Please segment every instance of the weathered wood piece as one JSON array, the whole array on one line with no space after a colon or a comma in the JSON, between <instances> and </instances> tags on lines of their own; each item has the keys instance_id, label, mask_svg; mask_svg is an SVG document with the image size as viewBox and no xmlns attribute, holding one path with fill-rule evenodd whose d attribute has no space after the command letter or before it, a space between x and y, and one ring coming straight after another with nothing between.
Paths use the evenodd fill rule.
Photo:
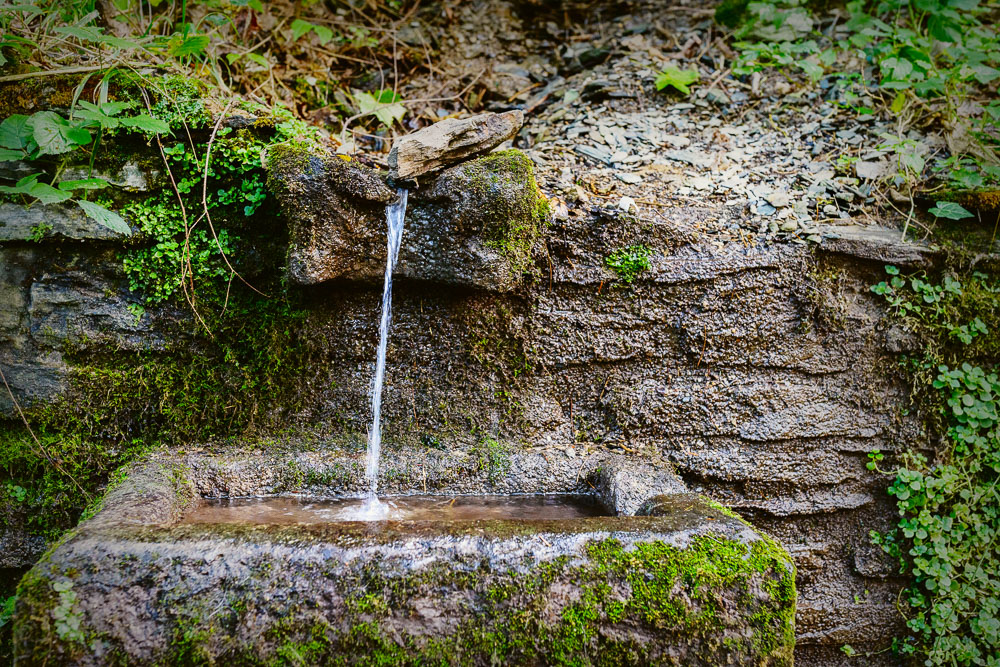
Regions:
<instances>
[{"instance_id":1,"label":"weathered wood piece","mask_svg":"<svg viewBox=\"0 0 1000 667\"><path fill-rule=\"evenodd\" d=\"M523 113L519 110L500 113L486 113L463 119L447 119L396 140L387 159L394 179L410 179L488 152L515 135L523 123Z\"/></svg>"}]
</instances>

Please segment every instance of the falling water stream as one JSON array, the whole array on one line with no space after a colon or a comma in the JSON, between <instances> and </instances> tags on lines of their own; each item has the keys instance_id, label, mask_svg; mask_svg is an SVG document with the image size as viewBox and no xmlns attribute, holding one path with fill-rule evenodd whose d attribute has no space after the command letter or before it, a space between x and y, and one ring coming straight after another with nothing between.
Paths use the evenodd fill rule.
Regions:
<instances>
[{"instance_id":1,"label":"falling water stream","mask_svg":"<svg viewBox=\"0 0 1000 667\"><path fill-rule=\"evenodd\" d=\"M387 258L382 299L378 349L371 396L372 414L372 421L368 434L366 465L366 479L368 483L367 496L359 518L371 520L388 517L390 511L390 507L377 498L379 464L381 445L381 407L389 326L391 322L392 274L397 262L403 231L408 191L400 187L398 201L386 207L387 232Z\"/></svg>"}]
</instances>

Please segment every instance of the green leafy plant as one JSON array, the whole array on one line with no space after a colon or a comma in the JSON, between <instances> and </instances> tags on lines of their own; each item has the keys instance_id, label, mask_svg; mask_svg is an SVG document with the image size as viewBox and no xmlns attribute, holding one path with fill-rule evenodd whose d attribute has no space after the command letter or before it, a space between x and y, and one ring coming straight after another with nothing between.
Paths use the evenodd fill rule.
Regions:
<instances>
[{"instance_id":1,"label":"green leafy plant","mask_svg":"<svg viewBox=\"0 0 1000 667\"><path fill-rule=\"evenodd\" d=\"M142 320L146 312L145 308L142 304L134 303L128 305L127 309L133 316L133 324L138 325Z\"/></svg>"},{"instance_id":2,"label":"green leafy plant","mask_svg":"<svg viewBox=\"0 0 1000 667\"><path fill-rule=\"evenodd\" d=\"M15 596L10 596L0 600L0 629L10 622L12 618L17 597Z\"/></svg>"},{"instance_id":3,"label":"green leafy plant","mask_svg":"<svg viewBox=\"0 0 1000 667\"><path fill-rule=\"evenodd\" d=\"M290 26L292 33L292 40L297 41L306 34L311 33L315 34L320 44L326 44L333 39L333 31L328 27L318 24L309 22L302 19L294 19Z\"/></svg>"},{"instance_id":4,"label":"green leafy plant","mask_svg":"<svg viewBox=\"0 0 1000 667\"><path fill-rule=\"evenodd\" d=\"M620 281L630 285L640 273L649 269L650 265L649 259L652 253L650 249L642 245L635 245L617 250L606 257L605 262L606 266L616 273Z\"/></svg>"},{"instance_id":5,"label":"green leafy plant","mask_svg":"<svg viewBox=\"0 0 1000 667\"><path fill-rule=\"evenodd\" d=\"M90 154L93 155L104 131L131 130L153 135L169 133L167 124L144 113L127 116L119 115L131 107L131 103L107 101L105 87L100 105L79 100L79 111L67 118L53 111L40 111L28 116L16 114L5 119L0 125L0 160L18 160L35 161L46 156L63 156L90 146ZM20 178L13 186L6 185L0 186L0 193L20 196L27 201L33 200L43 204L60 203L69 200L74 201L89 218L116 232L127 235L131 233L130 227L120 215L97 203L89 201L85 198L87 192L104 188L110 185L102 178L75 179L50 183L39 182L43 171ZM65 160L54 170L57 175L63 168ZM84 192L84 198L77 198L77 191ZM98 131L96 142L91 130Z\"/></svg>"},{"instance_id":6,"label":"green leafy plant","mask_svg":"<svg viewBox=\"0 0 1000 667\"><path fill-rule=\"evenodd\" d=\"M896 267L887 266L890 279L871 288L886 299L892 315L919 336L925 345L921 355L905 360L928 412L928 428L942 436L943 444L932 456L915 450L904 453L894 472L880 469L886 455L876 450L869 454L868 468L892 477L888 491L896 500L900 518L895 528L884 535L872 532L872 539L900 562L901 570L914 579L902 595L908 610L907 627L911 634L894 642L898 651L923 657L926 665L995 665L1000 651L1000 508L997 489L1000 485L1000 378L994 368L973 363L980 358L995 364L998 357L997 342L992 335L1000 319L1000 284L983 274L974 272L963 282L946 275L940 283L930 282L922 273L903 277Z\"/></svg>"},{"instance_id":7,"label":"green leafy plant","mask_svg":"<svg viewBox=\"0 0 1000 667\"><path fill-rule=\"evenodd\" d=\"M234 276L234 269L228 257L235 254L240 241L238 229L256 214L267 198L262 158L269 146L292 142L307 143L315 138L316 130L295 119L287 112L275 111L275 136L267 140L251 130L235 130L229 127L220 127L209 154L207 143L190 144L185 138L165 144L163 151L176 188L162 190L147 198L130 203L123 211L137 224L140 235L148 244L125 252L124 267L131 288L150 304L178 298L185 289L189 302L195 292L202 291L201 297L211 299L216 289L222 290ZM208 213L213 223L194 226L198 213Z\"/></svg>"},{"instance_id":8,"label":"green leafy plant","mask_svg":"<svg viewBox=\"0 0 1000 667\"><path fill-rule=\"evenodd\" d=\"M62 639L73 642L82 642L86 639L80 627L83 618L83 614L76 605L78 598L77 594L73 589L73 583L70 579L52 582L52 588L58 595L58 602L53 608L51 613L54 620L56 633Z\"/></svg>"},{"instance_id":9,"label":"green leafy plant","mask_svg":"<svg viewBox=\"0 0 1000 667\"><path fill-rule=\"evenodd\" d=\"M997 375L966 363L955 369L941 364L934 386L945 400L941 411L948 416L949 449L941 462L932 462L920 454L910 453L896 471L888 493L896 498L901 518L896 529L885 535L872 534L887 553L900 559L904 571L912 575L915 583L907 590L905 599L913 612L906 625L914 634L900 643L903 653L924 653L929 664L984 665L1000 651L1000 550L996 547L1000 532L996 491L1000 474L1000 440L997 429L1000 400L1000 380Z\"/></svg>"},{"instance_id":10,"label":"green leafy plant","mask_svg":"<svg viewBox=\"0 0 1000 667\"><path fill-rule=\"evenodd\" d=\"M12 622L17 598L16 594L8 597L0 595L0 661L13 661Z\"/></svg>"},{"instance_id":11,"label":"green leafy plant","mask_svg":"<svg viewBox=\"0 0 1000 667\"><path fill-rule=\"evenodd\" d=\"M893 315L904 320L908 327L929 340L928 363L934 364L943 358L943 350L938 340L957 341L967 345L972 343L975 337L988 333L988 327L978 315L967 321L963 318L968 307L963 307L963 298L967 296L968 287L950 275L945 275L940 283L931 283L923 272L903 277L897 267L889 265L885 268L891 279L876 284L870 289L885 298ZM971 285L981 296L976 309L988 309L993 317L997 317L995 310L997 297L1000 287L991 283L983 273L973 273Z\"/></svg>"},{"instance_id":12,"label":"green leafy plant","mask_svg":"<svg viewBox=\"0 0 1000 667\"><path fill-rule=\"evenodd\" d=\"M896 168L897 182L902 183L913 184L920 180L923 174L926 160L921 150L922 146L915 140L889 133L883 133L881 137L883 141L875 147L880 154L892 155Z\"/></svg>"},{"instance_id":13,"label":"green leafy plant","mask_svg":"<svg viewBox=\"0 0 1000 667\"><path fill-rule=\"evenodd\" d=\"M768 42L738 43L740 53L733 68L735 74L744 75L770 68L797 67L813 82L818 81L832 64L836 56L832 49L822 50L814 39L794 42Z\"/></svg>"},{"instance_id":14,"label":"green leafy plant","mask_svg":"<svg viewBox=\"0 0 1000 667\"><path fill-rule=\"evenodd\" d=\"M485 471L491 484L497 484L508 474L511 464L510 454L507 446L491 436L484 436L479 444L478 464L480 470Z\"/></svg>"},{"instance_id":15,"label":"green leafy plant","mask_svg":"<svg viewBox=\"0 0 1000 667\"><path fill-rule=\"evenodd\" d=\"M354 95L361 115L373 115L383 124L388 127L392 126L394 122L400 121L406 115L406 108L400 103L401 97L391 90L386 89L378 91L374 94L365 92L359 92Z\"/></svg>"},{"instance_id":16,"label":"green leafy plant","mask_svg":"<svg viewBox=\"0 0 1000 667\"><path fill-rule=\"evenodd\" d=\"M126 0L96 3L84 0L37 0L32 3L10 3L0 15L0 66L12 63L15 79L31 89L34 77L82 73L84 89L89 79L123 75L149 79L151 71L185 80L211 97L228 100L252 99L270 106L286 105L332 130L341 119L342 153L354 152L359 142L381 143L383 132L406 113L388 90L399 90L399 73L429 68L429 63L417 49L395 49L395 37L402 19L418 6L414 0L394 0L361 5L345 5L333 22L321 3L265 3L258 0L197 0L177 2ZM362 118L363 131L347 137L343 127ZM52 139L63 142L72 127L60 127ZM482 95L472 95L465 102L481 108ZM174 112L182 121L189 117L179 108ZM62 77L47 79L62 86ZM392 73L392 81L376 72ZM323 108L321 118L311 113ZM349 80L358 90L346 87Z\"/></svg>"},{"instance_id":17,"label":"green leafy plant","mask_svg":"<svg viewBox=\"0 0 1000 667\"><path fill-rule=\"evenodd\" d=\"M937 218L945 218L953 220L958 220L966 218L973 217L973 214L957 203L944 201L945 202L937 202L935 206L927 210Z\"/></svg>"},{"instance_id":18,"label":"green leafy plant","mask_svg":"<svg viewBox=\"0 0 1000 667\"><path fill-rule=\"evenodd\" d=\"M0 186L0 192L8 194L22 195L34 198L43 204L58 203L70 198L71 194L47 184L38 182L39 177L43 174L40 172L22 178L16 182L15 186Z\"/></svg>"},{"instance_id":19,"label":"green leafy plant","mask_svg":"<svg viewBox=\"0 0 1000 667\"><path fill-rule=\"evenodd\" d=\"M9 482L5 482L5 489L8 497L19 503L23 503L27 496L27 490L20 486Z\"/></svg>"},{"instance_id":20,"label":"green leafy plant","mask_svg":"<svg viewBox=\"0 0 1000 667\"><path fill-rule=\"evenodd\" d=\"M734 45L739 53L733 66L734 74L744 75L770 68L801 71L814 83L829 74L840 103L865 116L883 112L900 126L895 134L885 135L876 150L897 156L897 186L903 181L911 192L930 187L924 170L926 157L905 131L916 122L935 122L948 137L953 154L939 157L933 171L955 188L984 188L1000 183L999 137L995 129L1000 117L1000 106L995 98L995 85L1000 76L1000 38L991 23L996 3L966 0L853 0L847 4L846 37L834 39L831 34L815 31L811 11L799 0L770 0L759 2L728 0L717 9L717 21L733 28ZM983 110L979 114L960 110L974 102ZM867 63L874 65L874 71L864 70Z\"/></svg>"}]
</instances>

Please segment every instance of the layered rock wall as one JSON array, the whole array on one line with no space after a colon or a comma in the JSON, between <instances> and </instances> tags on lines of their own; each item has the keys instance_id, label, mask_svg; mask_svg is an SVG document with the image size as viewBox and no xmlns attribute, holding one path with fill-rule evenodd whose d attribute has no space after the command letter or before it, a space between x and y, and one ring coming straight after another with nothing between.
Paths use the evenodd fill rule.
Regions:
<instances>
[{"instance_id":1,"label":"layered rock wall","mask_svg":"<svg viewBox=\"0 0 1000 667\"><path fill-rule=\"evenodd\" d=\"M529 263L513 274L509 263L469 263L470 271L452 270L443 280L430 249L453 240L430 236L450 223L441 219L436 227L418 191L406 229L415 248L404 252L394 298L383 413L386 447L438 447L472 456L487 435L506 447L570 459L598 450L672 464L688 487L733 508L780 541L794 555L798 570L797 663L837 664L843 643L859 649L882 649L900 621L894 605L900 583L867 536L893 519L883 480L864 468L868 450L890 452L913 440L916 430L902 415L908 397L894 370L898 344L882 330L882 311L867 287L880 278L883 263L927 263L929 255L877 231L840 228L817 248L791 244L750 247L701 245L691 231L711 209L673 208L660 225L644 226L621 212L595 208L588 216L553 222L535 241ZM152 309L139 320L126 309L139 298L125 289L114 239L49 237L36 242L21 236L0 240L0 363L15 394L27 405L73 390L64 350L71 347L76 355L109 348L162 347L172 309ZM380 273L362 270L291 289L308 313L298 333L316 349L308 377L299 377L302 401L278 435L287 442L289 427L313 433L308 438L343 442L361 453L368 416L367 394L375 352ZM611 251L639 240L652 249L651 266L632 286L620 284L603 260ZM26 566L39 551L27 544L21 527L10 521L0 531L4 567ZM374 206L356 229L374 239L385 224ZM384 265L383 245L355 260L374 267ZM0 407L12 415L9 397L0 394ZM259 448L269 447L265 434L256 433ZM358 239L339 238L345 248Z\"/></svg>"}]
</instances>

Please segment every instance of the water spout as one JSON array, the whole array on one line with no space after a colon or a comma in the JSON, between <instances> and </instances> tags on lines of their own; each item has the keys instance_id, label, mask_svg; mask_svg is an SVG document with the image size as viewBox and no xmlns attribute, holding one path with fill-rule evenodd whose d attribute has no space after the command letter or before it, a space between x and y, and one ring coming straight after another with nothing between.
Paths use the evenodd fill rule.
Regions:
<instances>
[{"instance_id":1,"label":"water spout","mask_svg":"<svg viewBox=\"0 0 1000 667\"><path fill-rule=\"evenodd\" d=\"M387 258L382 299L379 332L379 342L371 397L372 421L368 434L366 465L366 479L368 483L368 490L366 502L366 514L377 516L387 514L389 509L377 499L378 472L381 444L381 407L388 335L391 318L392 274L397 262L403 231L408 191L401 187L398 191L398 201L386 207L387 232Z\"/></svg>"}]
</instances>

